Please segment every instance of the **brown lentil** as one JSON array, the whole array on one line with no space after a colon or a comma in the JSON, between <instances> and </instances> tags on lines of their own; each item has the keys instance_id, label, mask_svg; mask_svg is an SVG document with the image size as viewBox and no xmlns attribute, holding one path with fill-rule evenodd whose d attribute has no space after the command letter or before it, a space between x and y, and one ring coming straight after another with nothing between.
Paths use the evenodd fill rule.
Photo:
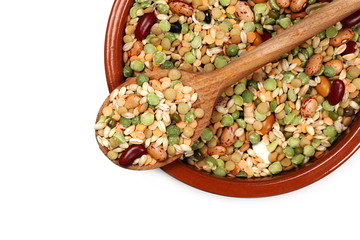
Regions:
<instances>
[{"instance_id":1,"label":"brown lentil","mask_svg":"<svg viewBox=\"0 0 360 240\"><path fill-rule=\"evenodd\" d=\"M291 160L289 158L285 158L280 161L280 162L283 167L287 167L291 165Z\"/></svg>"},{"instance_id":2,"label":"brown lentil","mask_svg":"<svg viewBox=\"0 0 360 240\"><path fill-rule=\"evenodd\" d=\"M260 103L257 107L256 110L261 114L267 114L269 111L270 110L269 105L267 102L262 102L264 103Z\"/></svg>"},{"instance_id":3,"label":"brown lentil","mask_svg":"<svg viewBox=\"0 0 360 240\"><path fill-rule=\"evenodd\" d=\"M273 153L270 153L268 158L270 162L275 162L276 161L279 154L280 153L275 152L271 152Z\"/></svg>"},{"instance_id":4,"label":"brown lentil","mask_svg":"<svg viewBox=\"0 0 360 240\"><path fill-rule=\"evenodd\" d=\"M303 85L302 84L301 80L300 80L296 78L291 81L291 85L295 88L299 88Z\"/></svg>"}]
</instances>

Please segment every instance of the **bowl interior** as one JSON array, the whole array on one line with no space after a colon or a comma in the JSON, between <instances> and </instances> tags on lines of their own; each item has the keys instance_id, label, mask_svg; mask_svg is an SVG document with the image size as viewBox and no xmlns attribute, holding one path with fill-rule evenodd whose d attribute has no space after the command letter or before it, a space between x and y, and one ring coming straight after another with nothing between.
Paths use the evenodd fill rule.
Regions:
<instances>
[{"instance_id":1,"label":"bowl interior","mask_svg":"<svg viewBox=\"0 0 360 240\"><path fill-rule=\"evenodd\" d=\"M318 180L330 173L347 160L360 146L360 138L359 134L360 128L360 118L358 114L350 126L333 144L320 158L311 160L307 163L298 168L270 177L244 179L232 178L225 178L217 177L201 171L180 161L175 162L162 168L168 174L185 183L202 190L221 195L237 197L259 197L276 195L292 191L301 188ZM111 91L124 81L122 73L122 67L123 63L122 56L122 40L126 23L128 19L128 12L134 0L116 0L114 4L109 18L105 43L105 66L107 82L109 91Z\"/></svg>"}]
</instances>

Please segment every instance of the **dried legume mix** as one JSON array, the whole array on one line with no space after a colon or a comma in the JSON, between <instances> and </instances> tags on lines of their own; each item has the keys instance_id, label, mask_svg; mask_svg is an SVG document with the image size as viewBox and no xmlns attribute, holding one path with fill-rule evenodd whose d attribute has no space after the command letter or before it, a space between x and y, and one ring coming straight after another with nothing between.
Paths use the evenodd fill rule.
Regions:
<instances>
[{"instance_id":1,"label":"dried legume mix","mask_svg":"<svg viewBox=\"0 0 360 240\"><path fill-rule=\"evenodd\" d=\"M240 177L259 177L277 174L308 162L310 158L321 156L324 152L349 125L359 109L360 71L359 39L360 29L358 13L330 27L272 63L268 64L229 88L219 98L211 118L211 123L203 132L200 139L194 144L185 161L201 170L211 172L217 176ZM250 0L246 1L234 0L136 0L130 11L124 37L123 55L124 65L123 72L125 77L136 75L140 72L174 68L193 72L208 72L222 67L310 14L316 14L316 10L331 1L324 0Z\"/></svg>"},{"instance_id":2,"label":"dried legume mix","mask_svg":"<svg viewBox=\"0 0 360 240\"><path fill-rule=\"evenodd\" d=\"M178 70L174 69L169 72L168 76L160 79L150 79L146 74L139 74L136 79L136 84L131 84L114 90L110 95L110 103L102 109L102 114L95 126L97 133L97 139L100 144L108 149L107 157L122 166L126 167L132 164L142 166L152 165L175 155L182 154L189 156L193 154L191 138L197 125L197 119L204 117L204 111L200 108L194 108L193 105L196 101L198 96L192 87L185 86L179 81L182 73Z\"/></svg>"}]
</instances>

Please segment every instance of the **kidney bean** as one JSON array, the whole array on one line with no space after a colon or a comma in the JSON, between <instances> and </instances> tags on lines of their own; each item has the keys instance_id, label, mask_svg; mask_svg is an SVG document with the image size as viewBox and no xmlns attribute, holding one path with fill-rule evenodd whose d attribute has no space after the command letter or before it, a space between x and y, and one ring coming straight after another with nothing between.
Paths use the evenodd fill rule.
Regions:
<instances>
[{"instance_id":1,"label":"kidney bean","mask_svg":"<svg viewBox=\"0 0 360 240\"><path fill-rule=\"evenodd\" d=\"M136 56L138 56L141 52L143 49L143 43L141 41L137 41L132 45L134 46L130 49L129 53L129 57Z\"/></svg>"},{"instance_id":2,"label":"kidney bean","mask_svg":"<svg viewBox=\"0 0 360 240\"><path fill-rule=\"evenodd\" d=\"M345 85L343 81L341 80L334 80L332 83L330 91L328 98L328 102L332 105L335 105L339 103L342 99L345 92Z\"/></svg>"},{"instance_id":3,"label":"kidney bean","mask_svg":"<svg viewBox=\"0 0 360 240\"><path fill-rule=\"evenodd\" d=\"M307 118L311 118L316 112L317 106L318 108L318 103L315 97L309 97L302 103L301 108L301 113L302 117Z\"/></svg>"},{"instance_id":4,"label":"kidney bean","mask_svg":"<svg viewBox=\"0 0 360 240\"><path fill-rule=\"evenodd\" d=\"M281 8L286 8L290 6L290 0L276 0L277 5Z\"/></svg>"},{"instance_id":5,"label":"kidney bean","mask_svg":"<svg viewBox=\"0 0 360 240\"><path fill-rule=\"evenodd\" d=\"M306 7L308 0L291 0L290 7L291 11L294 12L299 12L301 11Z\"/></svg>"},{"instance_id":6,"label":"kidney bean","mask_svg":"<svg viewBox=\"0 0 360 240\"><path fill-rule=\"evenodd\" d=\"M330 91L331 85L330 81L324 76L320 76L320 82L316 87L317 92L321 95L321 96L326 97L328 96Z\"/></svg>"},{"instance_id":7,"label":"kidney bean","mask_svg":"<svg viewBox=\"0 0 360 240\"><path fill-rule=\"evenodd\" d=\"M337 47L348 42L353 38L354 34L355 34L353 29L349 28L347 28L342 30L336 36L330 40L330 45L336 47Z\"/></svg>"},{"instance_id":8,"label":"kidney bean","mask_svg":"<svg viewBox=\"0 0 360 240\"><path fill-rule=\"evenodd\" d=\"M275 116L272 114L268 116L262 123L262 129L260 129L261 134L264 135L268 133L269 133L272 128L275 121Z\"/></svg>"},{"instance_id":9,"label":"kidney bean","mask_svg":"<svg viewBox=\"0 0 360 240\"><path fill-rule=\"evenodd\" d=\"M272 36L269 32L265 31L264 30L262 37L263 41L266 41L270 39L271 37L272 39Z\"/></svg>"},{"instance_id":10,"label":"kidney bean","mask_svg":"<svg viewBox=\"0 0 360 240\"><path fill-rule=\"evenodd\" d=\"M213 148L208 148L207 152L210 156L214 155L223 156L226 154L226 148L222 146L218 145L220 146L211 147Z\"/></svg>"},{"instance_id":11,"label":"kidney bean","mask_svg":"<svg viewBox=\"0 0 360 240\"><path fill-rule=\"evenodd\" d=\"M167 152L164 150L162 145L156 146L155 147L155 143L151 143L149 147L147 149L148 154L153 158L158 161L163 161L167 159Z\"/></svg>"},{"instance_id":12,"label":"kidney bean","mask_svg":"<svg viewBox=\"0 0 360 240\"><path fill-rule=\"evenodd\" d=\"M135 36L138 40L142 40L145 39L150 32L151 28L156 21L156 17L154 13L147 13L149 14L145 14L140 18L135 30Z\"/></svg>"},{"instance_id":13,"label":"kidney bean","mask_svg":"<svg viewBox=\"0 0 360 240\"><path fill-rule=\"evenodd\" d=\"M360 10L358 10L358 11L352 14L341 21L342 25L346 27L351 27L359 23L360 23Z\"/></svg>"},{"instance_id":14,"label":"kidney bean","mask_svg":"<svg viewBox=\"0 0 360 240\"><path fill-rule=\"evenodd\" d=\"M345 51L342 52L341 55L345 55L347 54L354 53L356 51L357 47L357 43L353 41L349 41L346 45L346 47Z\"/></svg>"},{"instance_id":15,"label":"kidney bean","mask_svg":"<svg viewBox=\"0 0 360 240\"><path fill-rule=\"evenodd\" d=\"M147 152L146 148L142 145L131 145L122 153L119 159L119 165L125 167L130 165L138 158L147 153Z\"/></svg>"},{"instance_id":16,"label":"kidney bean","mask_svg":"<svg viewBox=\"0 0 360 240\"><path fill-rule=\"evenodd\" d=\"M174 0L169 3L169 7L172 12L177 14L179 15L183 15L189 17L191 16L193 12L193 6L183 1L179 0Z\"/></svg>"},{"instance_id":17,"label":"kidney bean","mask_svg":"<svg viewBox=\"0 0 360 240\"><path fill-rule=\"evenodd\" d=\"M336 59L337 60L331 60L324 65L326 66L330 66L334 68L336 73L337 74L338 74L342 71L343 67L343 65L341 61Z\"/></svg>"},{"instance_id":18,"label":"kidney bean","mask_svg":"<svg viewBox=\"0 0 360 240\"><path fill-rule=\"evenodd\" d=\"M235 130L237 129L237 125L235 124L234 124L231 126L225 127L220 138L220 142L222 146L227 147L232 146L235 142L237 138L235 135Z\"/></svg>"},{"instance_id":19,"label":"kidney bean","mask_svg":"<svg viewBox=\"0 0 360 240\"><path fill-rule=\"evenodd\" d=\"M321 54L316 54L312 56L307 63L305 71L306 74L310 76L314 75L320 71L322 64L323 58Z\"/></svg>"},{"instance_id":20,"label":"kidney bean","mask_svg":"<svg viewBox=\"0 0 360 240\"><path fill-rule=\"evenodd\" d=\"M240 20L244 20L246 22L250 22L254 20L254 14L251 9L248 3L247 2L239 1L238 1L235 6L236 12L235 10L235 14Z\"/></svg>"}]
</instances>

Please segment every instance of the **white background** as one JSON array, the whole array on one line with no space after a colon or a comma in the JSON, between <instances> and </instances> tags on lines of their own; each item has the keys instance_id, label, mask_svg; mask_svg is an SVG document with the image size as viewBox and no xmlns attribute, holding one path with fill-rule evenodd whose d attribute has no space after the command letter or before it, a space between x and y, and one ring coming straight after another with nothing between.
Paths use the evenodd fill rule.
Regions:
<instances>
[{"instance_id":1,"label":"white background","mask_svg":"<svg viewBox=\"0 0 360 240\"><path fill-rule=\"evenodd\" d=\"M360 208L359 183L360 151L337 170L322 180L295 192L273 197L253 199L230 198L211 194L190 187L172 178L160 170L134 172L122 169L111 163L99 150L92 129L97 111L108 92L106 84L103 63L103 49L106 24L113 0L66 0L58 1L42 0L0 1L0 100L1 108L0 127L0 240L19 239L88 239L312 239L347 239L358 235Z\"/></svg>"}]
</instances>

